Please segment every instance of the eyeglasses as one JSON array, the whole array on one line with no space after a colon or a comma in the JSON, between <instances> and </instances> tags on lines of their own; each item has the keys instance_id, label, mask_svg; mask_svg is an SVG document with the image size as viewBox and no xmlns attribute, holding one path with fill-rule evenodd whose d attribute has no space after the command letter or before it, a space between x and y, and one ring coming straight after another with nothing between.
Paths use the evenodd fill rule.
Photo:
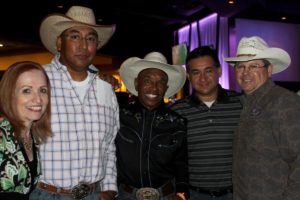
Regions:
<instances>
[{"instance_id":1,"label":"eyeglasses","mask_svg":"<svg viewBox=\"0 0 300 200\"><path fill-rule=\"evenodd\" d=\"M66 38L75 43L78 43L84 40L88 43L86 44L93 45L98 45L99 41L98 42L98 37L95 35L89 35L83 38L79 33L71 33L69 34L63 34L62 36L66 37Z\"/></svg>"},{"instance_id":2,"label":"eyeglasses","mask_svg":"<svg viewBox=\"0 0 300 200\"><path fill-rule=\"evenodd\" d=\"M261 65L263 66L256 64L251 64L247 66L246 66L242 64L238 64L236 65L235 66L235 70L238 72L244 72L245 68L246 69L250 72L255 72L260 70L258 69L264 68L267 66L265 65Z\"/></svg>"}]
</instances>

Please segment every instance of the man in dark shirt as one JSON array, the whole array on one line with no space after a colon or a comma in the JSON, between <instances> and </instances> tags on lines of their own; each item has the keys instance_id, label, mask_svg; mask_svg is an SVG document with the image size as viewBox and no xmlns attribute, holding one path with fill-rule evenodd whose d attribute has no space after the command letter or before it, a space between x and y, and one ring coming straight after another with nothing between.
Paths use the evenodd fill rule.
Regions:
<instances>
[{"instance_id":1,"label":"man in dark shirt","mask_svg":"<svg viewBox=\"0 0 300 200\"><path fill-rule=\"evenodd\" d=\"M242 107L239 98L239 94L233 91L224 90L218 83L219 79L222 73L217 53L215 50L208 46L204 46L195 49L189 53L186 60L187 76L193 88L192 95L178 101L170 107L182 116L186 118L188 122L187 128L189 181L191 200L232 200L232 144L234 131L238 124L240 113Z\"/></svg>"},{"instance_id":2,"label":"man in dark shirt","mask_svg":"<svg viewBox=\"0 0 300 200\"><path fill-rule=\"evenodd\" d=\"M300 200L300 194L300 98L293 92L287 90L276 85L271 79L272 74L278 73L285 70L291 62L291 58L287 52L279 48L269 47L267 43L261 38L257 36L243 37L239 43L236 57L231 57L224 59L228 62L234 65L236 77L237 81L244 93L242 100L243 106L240 119L239 126L235 134L233 146L233 176L234 200Z\"/></svg>"},{"instance_id":3,"label":"man in dark shirt","mask_svg":"<svg viewBox=\"0 0 300 200\"><path fill-rule=\"evenodd\" d=\"M140 59L136 57L127 59L121 66L120 71L121 77L127 88L133 95L137 96L137 101L120 110L120 118L121 128L116 138L117 158L117 166L119 189L118 199L174 199L181 199L183 193L188 196L188 187L186 129L186 124L184 119L164 105L163 98L173 96L184 84L186 77L185 70L180 66L176 66L168 65L164 56L161 53L153 52L146 55L144 59Z\"/></svg>"}]
</instances>

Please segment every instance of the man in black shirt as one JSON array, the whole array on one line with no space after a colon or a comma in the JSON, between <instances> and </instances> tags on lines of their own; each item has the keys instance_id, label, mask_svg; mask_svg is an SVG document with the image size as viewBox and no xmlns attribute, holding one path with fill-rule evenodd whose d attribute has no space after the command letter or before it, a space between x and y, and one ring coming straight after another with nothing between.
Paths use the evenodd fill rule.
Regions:
<instances>
[{"instance_id":1,"label":"man in black shirt","mask_svg":"<svg viewBox=\"0 0 300 200\"><path fill-rule=\"evenodd\" d=\"M153 52L148 54L142 59L135 57L127 59L121 66L120 71L121 77L127 88L133 95L137 96L137 101L120 110L120 118L121 128L116 138L117 158L117 163L119 190L118 199L172 199L181 199L185 197L182 194L188 195L187 154L186 131L186 124L184 119L164 105L163 98L173 96L184 84L186 77L185 70L180 66L174 66L167 64L166 59L161 53Z\"/></svg>"}]
</instances>

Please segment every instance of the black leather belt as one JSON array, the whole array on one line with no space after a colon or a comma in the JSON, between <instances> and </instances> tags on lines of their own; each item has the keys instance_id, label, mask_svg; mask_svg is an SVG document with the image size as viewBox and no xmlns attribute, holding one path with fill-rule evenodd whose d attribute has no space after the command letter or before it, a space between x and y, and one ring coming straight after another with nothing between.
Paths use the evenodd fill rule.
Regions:
<instances>
[{"instance_id":1,"label":"black leather belt","mask_svg":"<svg viewBox=\"0 0 300 200\"><path fill-rule=\"evenodd\" d=\"M207 188L203 188L191 186L189 186L189 188L196 191L196 192L205 194L209 195L213 197L219 197L225 195L229 193L232 193L233 191L232 187L223 188L219 189L215 189L211 190Z\"/></svg>"},{"instance_id":2,"label":"black leather belt","mask_svg":"<svg viewBox=\"0 0 300 200\"><path fill-rule=\"evenodd\" d=\"M172 182L170 180L169 182L165 184L159 188L157 188L157 192L158 191L160 196L166 196L171 194L175 192L175 189ZM125 184L120 184L120 187L126 192L135 196L136 196L136 192L141 188L136 188L132 186Z\"/></svg>"}]
</instances>

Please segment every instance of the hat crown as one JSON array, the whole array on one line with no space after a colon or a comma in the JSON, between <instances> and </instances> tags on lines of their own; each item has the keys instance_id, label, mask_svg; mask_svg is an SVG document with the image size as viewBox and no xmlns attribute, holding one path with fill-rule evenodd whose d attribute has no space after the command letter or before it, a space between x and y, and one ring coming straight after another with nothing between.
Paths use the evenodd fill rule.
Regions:
<instances>
[{"instance_id":1,"label":"hat crown","mask_svg":"<svg viewBox=\"0 0 300 200\"><path fill-rule=\"evenodd\" d=\"M130 92L136 96L138 96L138 92L136 89L134 81L138 76L140 72L146 69L152 69L150 68L158 69L166 73L168 77L168 84L167 82L168 87L164 96L169 97L173 95L182 88L185 82L186 78L186 72L182 66L176 65L172 65L168 64L165 56L159 52L150 52L142 59L138 57L132 57L127 59L121 64L120 71L120 75L126 87Z\"/></svg>"},{"instance_id":2,"label":"hat crown","mask_svg":"<svg viewBox=\"0 0 300 200\"><path fill-rule=\"evenodd\" d=\"M67 16L76 21L88 24L95 25L96 25L96 22L94 13L92 9L85 7L77 6L73 6L67 11L66 16Z\"/></svg>"},{"instance_id":3,"label":"hat crown","mask_svg":"<svg viewBox=\"0 0 300 200\"><path fill-rule=\"evenodd\" d=\"M269 48L267 44L262 38L255 36L247 38L245 37L243 37L240 41L238 46L237 55L237 56L250 55L256 55L261 52L268 48Z\"/></svg>"},{"instance_id":4,"label":"hat crown","mask_svg":"<svg viewBox=\"0 0 300 200\"><path fill-rule=\"evenodd\" d=\"M159 52L150 52L152 53L148 53L144 58L144 60L156 62L167 64L167 60L164 55Z\"/></svg>"},{"instance_id":5,"label":"hat crown","mask_svg":"<svg viewBox=\"0 0 300 200\"><path fill-rule=\"evenodd\" d=\"M286 69L287 69L291 62L291 59L288 53L284 50L280 48L269 47L269 45L261 38L257 36L253 36L248 38L244 37L240 40L237 51L237 56L235 57L231 57L225 58L225 61L230 63L233 64L237 62L247 62L253 60L259 59L263 59L268 60L273 66L272 74L278 73Z\"/></svg>"}]
</instances>

